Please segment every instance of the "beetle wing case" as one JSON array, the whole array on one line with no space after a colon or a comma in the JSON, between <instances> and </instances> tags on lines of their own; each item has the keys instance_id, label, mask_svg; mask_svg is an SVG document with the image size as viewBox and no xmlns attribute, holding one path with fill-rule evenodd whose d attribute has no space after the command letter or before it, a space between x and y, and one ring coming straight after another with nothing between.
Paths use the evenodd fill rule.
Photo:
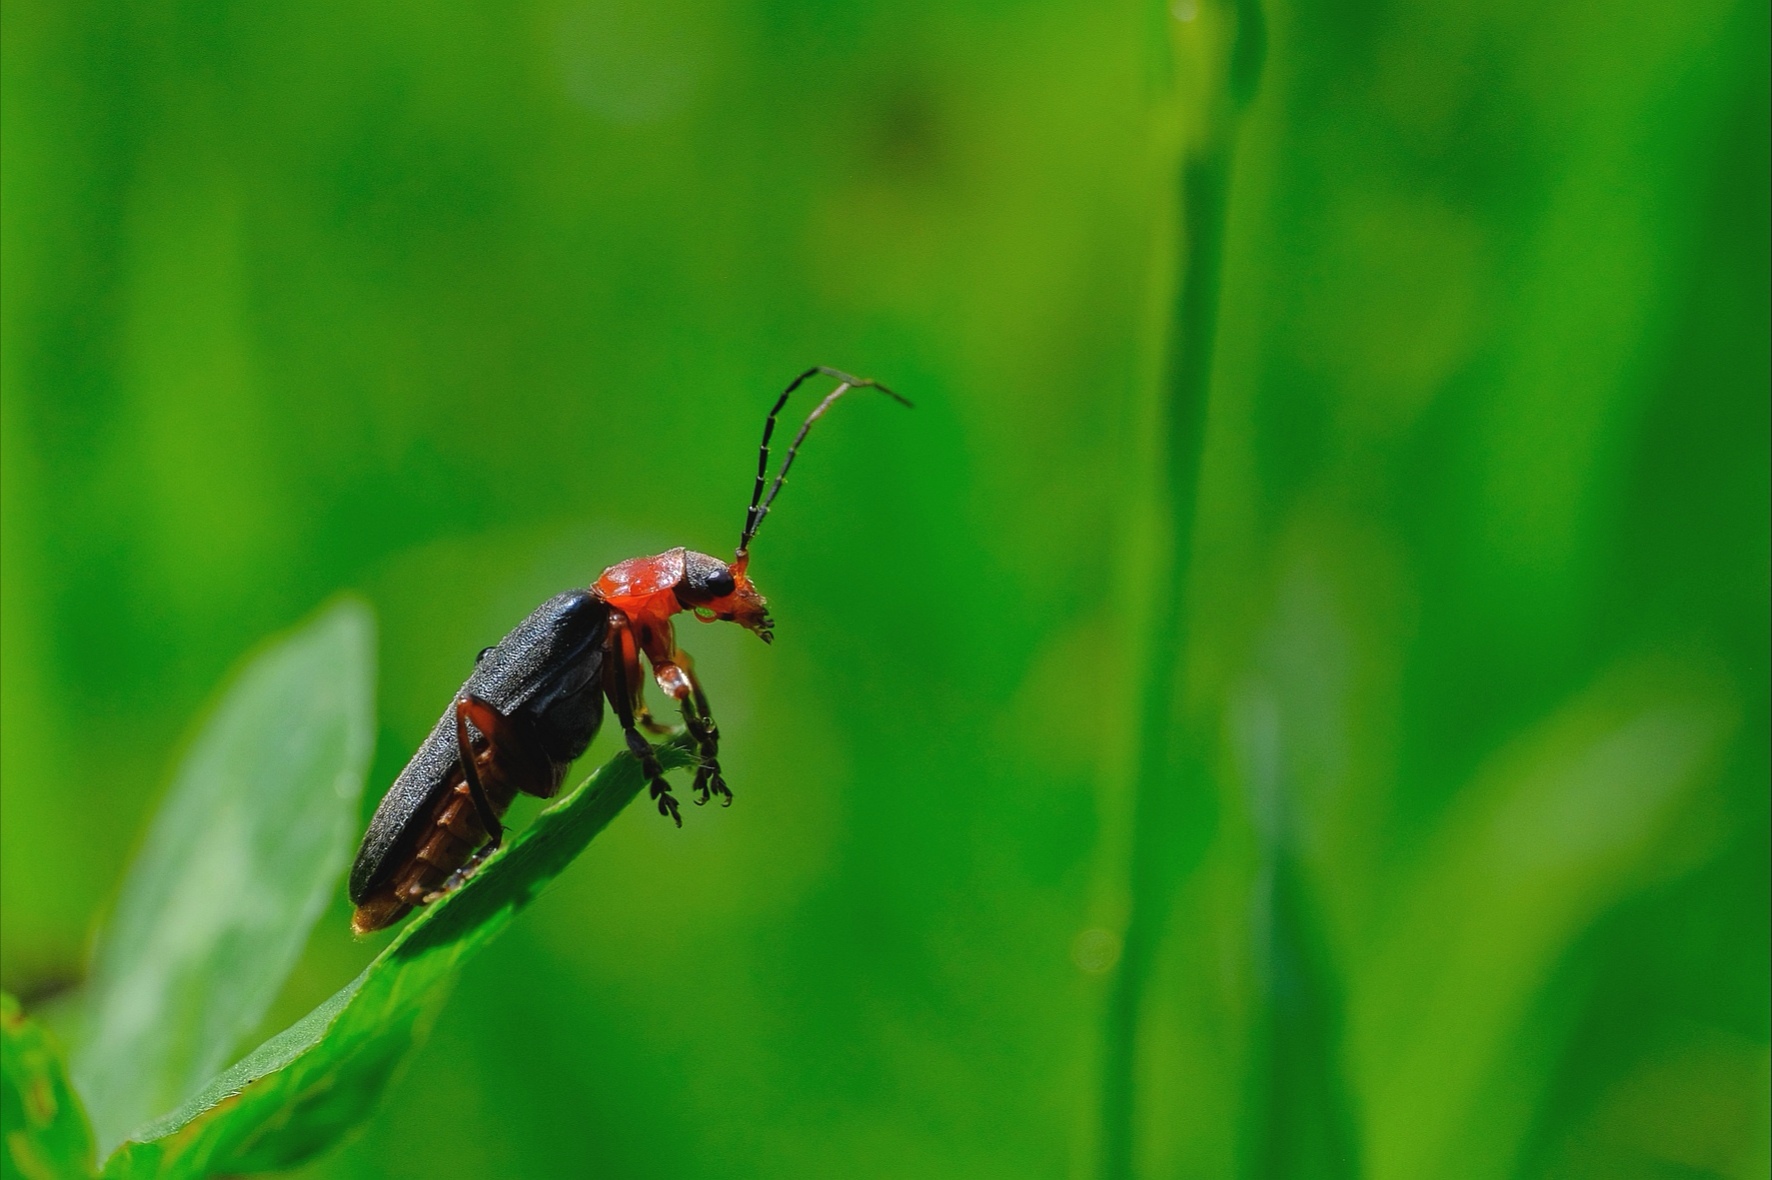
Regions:
<instances>
[{"instance_id":1,"label":"beetle wing case","mask_svg":"<svg viewBox=\"0 0 1772 1180\"><path fill-rule=\"evenodd\" d=\"M598 730L603 712L600 682L609 608L587 589L561 593L543 603L482 657L460 691L482 698L506 715L524 714L533 722L549 760L563 767L581 755ZM382 799L367 830L349 878L349 897L359 905L394 876L422 825L412 821L429 810L456 778L460 757L453 701Z\"/></svg>"}]
</instances>

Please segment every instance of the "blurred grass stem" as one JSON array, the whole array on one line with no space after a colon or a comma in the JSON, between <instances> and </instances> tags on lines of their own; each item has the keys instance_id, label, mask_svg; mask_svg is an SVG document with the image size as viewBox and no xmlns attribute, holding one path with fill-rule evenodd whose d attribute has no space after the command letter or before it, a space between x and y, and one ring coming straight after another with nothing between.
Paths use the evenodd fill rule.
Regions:
<instances>
[{"instance_id":1,"label":"blurred grass stem","mask_svg":"<svg viewBox=\"0 0 1772 1180\"><path fill-rule=\"evenodd\" d=\"M1263 53L1263 20L1256 0L1233 0L1235 28L1230 42L1224 95L1197 135L1185 139L1179 163L1177 248L1183 253L1166 330L1161 416L1164 454L1155 488L1171 533L1166 559L1158 563L1155 601L1168 604L1154 613L1144 687L1129 880L1130 905L1121 964L1107 1012L1101 1098L1101 1175L1109 1180L1133 1176L1136 1156L1138 1033L1158 947L1170 913L1176 878L1205 845L1209 802L1203 779L1204 762L1182 737L1178 705L1185 676L1189 612L1188 593L1219 298L1221 258L1237 117L1253 93Z\"/></svg>"}]
</instances>

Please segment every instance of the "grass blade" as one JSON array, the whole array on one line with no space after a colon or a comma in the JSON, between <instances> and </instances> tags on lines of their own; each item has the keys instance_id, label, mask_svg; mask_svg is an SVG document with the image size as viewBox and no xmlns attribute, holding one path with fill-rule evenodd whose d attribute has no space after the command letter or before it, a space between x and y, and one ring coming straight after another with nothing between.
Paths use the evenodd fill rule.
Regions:
<instances>
[{"instance_id":1,"label":"grass blade","mask_svg":"<svg viewBox=\"0 0 1772 1180\"><path fill-rule=\"evenodd\" d=\"M1360 962L1351 1010L1352 1075L1368 1106L1363 1116L1368 1172L1373 1178L1508 1173L1528 1125L1531 1096L1550 1065L1509 1049L1525 1033L1532 1004L1570 943L1631 891L1668 852L1668 834L1716 771L1733 724L1728 703L1696 673L1671 664L1618 667L1488 761L1394 893L1397 902L1375 927L1383 933ZM1499 1108L1487 1095L1495 1091L1510 1097Z\"/></svg>"},{"instance_id":2,"label":"grass blade","mask_svg":"<svg viewBox=\"0 0 1772 1180\"><path fill-rule=\"evenodd\" d=\"M9 1180L62 1180L93 1175L94 1146L92 1132L69 1081L61 1054L38 1025L24 1017L15 997L0 994L0 1121L4 1127L4 1148L0 1158L0 1172Z\"/></svg>"},{"instance_id":3,"label":"grass blade","mask_svg":"<svg viewBox=\"0 0 1772 1180\"><path fill-rule=\"evenodd\" d=\"M326 1148L371 1114L376 1097L441 1013L461 964L485 945L596 837L636 794L645 780L636 762L623 753L546 811L460 888L418 914L356 979L318 1008L217 1077L176 1112L138 1131L106 1165L106 1178L187 1177L288 1168ZM660 761L669 769L692 761L683 738L659 746Z\"/></svg>"},{"instance_id":4,"label":"grass blade","mask_svg":"<svg viewBox=\"0 0 1772 1180\"><path fill-rule=\"evenodd\" d=\"M1189 652L1187 588L1192 575L1194 539L1217 328L1221 259L1238 118L1254 92L1265 51L1265 25L1259 0L1228 0L1224 7L1233 27L1229 42L1216 50L1222 56L1223 94L1213 100L1183 144L1178 165L1181 263L1167 329L1161 417L1165 452L1157 490L1158 512L1170 531L1166 553L1154 569L1156 596L1168 604L1154 619L1143 696L1128 887L1131 904L1123 939L1123 955L1106 1012L1100 1099L1100 1175L1120 1180L1136 1173L1138 1106L1136 1058L1158 943L1169 921L1173 884L1204 848L1200 754L1177 715Z\"/></svg>"},{"instance_id":5,"label":"grass blade","mask_svg":"<svg viewBox=\"0 0 1772 1180\"><path fill-rule=\"evenodd\" d=\"M363 604L344 600L263 652L244 669L196 737L124 882L115 911L98 939L82 1041L74 1057L74 1078L92 1116L101 1154L109 1151L133 1129L177 1106L238 1052L277 995L340 878L355 826L373 736L373 618Z\"/></svg>"}]
</instances>

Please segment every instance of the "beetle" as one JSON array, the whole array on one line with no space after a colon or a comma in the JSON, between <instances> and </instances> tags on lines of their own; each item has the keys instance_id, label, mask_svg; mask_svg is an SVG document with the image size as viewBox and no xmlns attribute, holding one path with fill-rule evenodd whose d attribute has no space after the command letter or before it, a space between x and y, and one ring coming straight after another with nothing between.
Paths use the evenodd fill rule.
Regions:
<instances>
[{"instance_id":1,"label":"beetle","mask_svg":"<svg viewBox=\"0 0 1772 1180\"><path fill-rule=\"evenodd\" d=\"M681 547L609 566L590 587L568 590L545 601L495 645L480 651L474 670L377 806L348 877L353 931L361 935L391 925L415 906L430 903L460 883L503 841L502 816L518 792L546 798L557 794L569 765L584 752L600 728L606 699L644 773L657 811L682 826L680 810L652 746L639 731L668 732L651 717L643 699L643 655L660 689L677 704L698 756L693 789L698 806L717 796L725 806L733 800L718 761L719 733L691 660L676 644L673 617L686 610L703 622L732 621L770 643L774 632L766 601L748 576L749 550L811 427L846 391L870 387L909 407L909 401L878 382L821 365L800 373L778 397L765 418L755 483L733 562ZM779 413L802 383L821 374L838 382L806 418L789 445L772 485L768 485L770 446Z\"/></svg>"}]
</instances>

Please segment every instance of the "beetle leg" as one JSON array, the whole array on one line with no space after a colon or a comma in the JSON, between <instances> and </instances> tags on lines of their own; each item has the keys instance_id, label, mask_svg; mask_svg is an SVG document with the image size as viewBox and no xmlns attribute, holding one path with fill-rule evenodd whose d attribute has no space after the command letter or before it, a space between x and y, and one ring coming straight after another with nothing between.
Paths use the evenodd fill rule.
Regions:
<instances>
[{"instance_id":1,"label":"beetle leg","mask_svg":"<svg viewBox=\"0 0 1772 1180\"><path fill-rule=\"evenodd\" d=\"M476 753L467 732L467 724L471 707L466 696L457 698L455 713L460 765L481 823L490 838L489 848L496 849L501 844L503 831L502 825L486 794L480 778ZM489 746L492 739L487 734Z\"/></svg>"},{"instance_id":2,"label":"beetle leg","mask_svg":"<svg viewBox=\"0 0 1772 1180\"><path fill-rule=\"evenodd\" d=\"M682 660L681 671L687 682L688 692L681 700L686 725L697 743L701 761L695 784L699 804L705 804L711 793L721 798L722 806L731 806L732 794L723 777L718 758L719 731L710 710L706 694L694 673L692 664L685 653L679 653Z\"/></svg>"},{"instance_id":3,"label":"beetle leg","mask_svg":"<svg viewBox=\"0 0 1772 1180\"><path fill-rule=\"evenodd\" d=\"M670 727L654 718L645 701L645 680L640 661L640 651L651 653L659 642L659 629L652 624L628 630L628 643L624 647L624 657L628 662L628 681L635 719L640 728L655 736L662 736L670 733ZM628 650L628 644L638 650ZM664 629L668 633L669 625Z\"/></svg>"},{"instance_id":4,"label":"beetle leg","mask_svg":"<svg viewBox=\"0 0 1772 1180\"><path fill-rule=\"evenodd\" d=\"M720 796L724 805L730 805L731 793L724 781L718 762L718 732L707 709L706 697L695 680L686 653L676 652L673 659L662 659L654 663L655 678L663 691L679 703L686 728L697 745L700 760L694 784L697 805L704 805L713 793Z\"/></svg>"},{"instance_id":5,"label":"beetle leg","mask_svg":"<svg viewBox=\"0 0 1772 1180\"><path fill-rule=\"evenodd\" d=\"M637 725L648 733L658 737L670 733L670 727L654 718L643 700L635 700L635 718Z\"/></svg>"},{"instance_id":6,"label":"beetle leg","mask_svg":"<svg viewBox=\"0 0 1772 1180\"><path fill-rule=\"evenodd\" d=\"M486 738L488 746L478 767L483 787L489 779L518 791L544 798L550 797L557 792L559 781L553 765L543 751L531 723L525 717L506 715L489 702L472 694L463 694L458 705L474 728Z\"/></svg>"},{"instance_id":7,"label":"beetle leg","mask_svg":"<svg viewBox=\"0 0 1772 1180\"><path fill-rule=\"evenodd\" d=\"M423 900L424 904L431 904L460 886L473 876L483 862L488 858L495 846L487 845L478 850L459 868L452 873L440 887L424 896Z\"/></svg>"},{"instance_id":8,"label":"beetle leg","mask_svg":"<svg viewBox=\"0 0 1772 1180\"><path fill-rule=\"evenodd\" d=\"M719 795L724 805L730 805L731 794L724 781L718 762L718 733L707 706L707 699L694 676L692 659L675 644L674 629L669 622L647 625L638 632L639 645L652 665L655 680L662 691L680 705L685 726L698 747L699 763L693 788L698 806L705 804L713 793Z\"/></svg>"},{"instance_id":9,"label":"beetle leg","mask_svg":"<svg viewBox=\"0 0 1772 1180\"><path fill-rule=\"evenodd\" d=\"M668 816L681 828L681 820L678 805L652 747L637 730L630 691L632 669L637 667L638 655L632 646L625 619L613 610L609 642L610 648L604 662L604 690L621 726L630 752L638 760L649 783L650 796L656 803L660 814Z\"/></svg>"},{"instance_id":10,"label":"beetle leg","mask_svg":"<svg viewBox=\"0 0 1772 1180\"><path fill-rule=\"evenodd\" d=\"M640 728L655 736L660 736L670 733L670 728L653 717L645 700L643 671L640 662L639 649L650 633L642 634L638 644L633 629L629 628L620 647L622 661L626 669L629 695L635 721Z\"/></svg>"}]
</instances>

